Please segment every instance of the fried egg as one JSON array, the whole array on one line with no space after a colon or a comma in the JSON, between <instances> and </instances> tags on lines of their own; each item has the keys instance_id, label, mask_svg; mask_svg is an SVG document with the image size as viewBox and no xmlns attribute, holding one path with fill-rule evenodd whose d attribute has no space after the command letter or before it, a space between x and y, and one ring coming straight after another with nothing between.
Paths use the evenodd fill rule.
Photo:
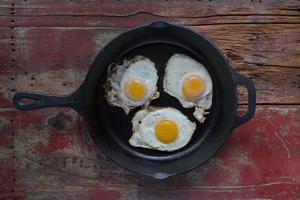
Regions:
<instances>
[{"instance_id":1,"label":"fried egg","mask_svg":"<svg viewBox=\"0 0 300 200\"><path fill-rule=\"evenodd\" d=\"M174 54L168 61L166 66L164 79L163 83L164 91L170 95L178 99L184 108L189 108L196 107L195 110L194 115L199 122L203 123L205 119L204 115L209 113L204 111L208 109L212 106L212 101L213 87L212 80L209 73L203 65L190 57L183 54Z\"/></svg>"},{"instance_id":2,"label":"fried egg","mask_svg":"<svg viewBox=\"0 0 300 200\"><path fill-rule=\"evenodd\" d=\"M135 147L139 147L156 150L165 151L172 151L177 150L185 146L190 140L196 128L196 124L192 122L183 114L177 109L168 107L164 108L157 108L151 107L151 108L138 111L135 115L132 120L132 129L133 133L129 141L130 145Z\"/></svg>"},{"instance_id":3,"label":"fried egg","mask_svg":"<svg viewBox=\"0 0 300 200\"><path fill-rule=\"evenodd\" d=\"M153 62L148 58L141 56L135 56L134 58L129 60L125 59L121 63L117 64L112 64L109 68L106 82L104 86L106 94L106 98L107 102L111 105L116 106L123 108L127 115L132 108L138 107L143 105L147 107L151 100L159 97L159 93L156 86L158 79L157 71Z\"/></svg>"}]
</instances>

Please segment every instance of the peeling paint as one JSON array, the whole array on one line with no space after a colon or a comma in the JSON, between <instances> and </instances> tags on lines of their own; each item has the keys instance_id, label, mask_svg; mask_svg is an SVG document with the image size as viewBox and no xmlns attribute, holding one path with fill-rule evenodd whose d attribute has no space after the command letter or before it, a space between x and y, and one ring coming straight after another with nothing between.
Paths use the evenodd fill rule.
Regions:
<instances>
[{"instance_id":1,"label":"peeling paint","mask_svg":"<svg viewBox=\"0 0 300 200\"><path fill-rule=\"evenodd\" d=\"M269 109L277 111L280 115L281 117L282 115L282 117L287 115L288 113L292 111L291 108L276 107L273 107ZM295 107L294 109L296 109Z\"/></svg>"},{"instance_id":2,"label":"peeling paint","mask_svg":"<svg viewBox=\"0 0 300 200\"><path fill-rule=\"evenodd\" d=\"M34 147L34 146L39 145L47 145L49 140L50 134L49 136L50 129L42 124L30 124L27 128L18 131L15 137L15 150L18 155L27 155L30 151L31 153L35 152Z\"/></svg>"},{"instance_id":3,"label":"peeling paint","mask_svg":"<svg viewBox=\"0 0 300 200\"><path fill-rule=\"evenodd\" d=\"M5 159L7 159L8 156L9 158L9 154L10 150L7 148L0 146L0 162Z\"/></svg>"},{"instance_id":4,"label":"peeling paint","mask_svg":"<svg viewBox=\"0 0 300 200\"><path fill-rule=\"evenodd\" d=\"M280 135L284 137L285 136L289 133L289 126L287 125L283 125L279 127L281 127L279 134L280 132Z\"/></svg>"},{"instance_id":5,"label":"peeling paint","mask_svg":"<svg viewBox=\"0 0 300 200\"><path fill-rule=\"evenodd\" d=\"M113 32L108 29L109 30L103 30L100 35L95 35L95 42L100 50L100 48L102 48L114 38L119 34L126 31L126 30L119 29L115 29Z\"/></svg>"},{"instance_id":6,"label":"peeling paint","mask_svg":"<svg viewBox=\"0 0 300 200\"><path fill-rule=\"evenodd\" d=\"M55 129L59 131L68 130L72 129L74 126L74 121L72 117L72 116L69 115L64 113L65 112L60 112L55 116L51 116L47 121L48 125Z\"/></svg>"},{"instance_id":7,"label":"peeling paint","mask_svg":"<svg viewBox=\"0 0 300 200\"><path fill-rule=\"evenodd\" d=\"M6 126L10 124L10 121L7 120L3 118L0 118L0 135L2 131L5 127Z\"/></svg>"}]
</instances>

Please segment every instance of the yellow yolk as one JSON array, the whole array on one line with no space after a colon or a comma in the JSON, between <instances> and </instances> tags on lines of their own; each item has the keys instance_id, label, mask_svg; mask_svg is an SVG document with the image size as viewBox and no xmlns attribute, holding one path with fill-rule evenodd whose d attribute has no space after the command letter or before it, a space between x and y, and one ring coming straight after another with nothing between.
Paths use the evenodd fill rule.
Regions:
<instances>
[{"instance_id":1,"label":"yellow yolk","mask_svg":"<svg viewBox=\"0 0 300 200\"><path fill-rule=\"evenodd\" d=\"M146 86L144 82L139 80L129 80L125 85L125 92L126 96L132 100L136 101L143 100L145 98L147 91L147 90Z\"/></svg>"},{"instance_id":2,"label":"yellow yolk","mask_svg":"<svg viewBox=\"0 0 300 200\"><path fill-rule=\"evenodd\" d=\"M174 141L177 138L178 134L178 130L177 126L175 122L170 120L165 120L165 119L158 122L155 127L155 131L156 137L160 142L165 143L170 143Z\"/></svg>"},{"instance_id":3,"label":"yellow yolk","mask_svg":"<svg viewBox=\"0 0 300 200\"><path fill-rule=\"evenodd\" d=\"M182 92L185 98L190 99L188 100L193 100L198 98L204 91L205 87L205 83L203 79L199 76L195 75L192 75L188 77L184 79L184 80L181 87L182 87Z\"/></svg>"}]
</instances>

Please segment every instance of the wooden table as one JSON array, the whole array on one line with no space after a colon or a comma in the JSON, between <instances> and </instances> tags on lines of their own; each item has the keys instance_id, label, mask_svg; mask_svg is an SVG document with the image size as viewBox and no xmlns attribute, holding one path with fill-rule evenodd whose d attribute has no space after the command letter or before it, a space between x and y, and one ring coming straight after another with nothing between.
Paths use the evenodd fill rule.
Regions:
<instances>
[{"instance_id":1,"label":"wooden table","mask_svg":"<svg viewBox=\"0 0 300 200\"><path fill-rule=\"evenodd\" d=\"M0 199L166 199L248 199L252 198L277 199L300 199L300 1L252 0L243 1L231 0L225 2L212 0L188 1L163 1L113 0L109 1L51 0L5 0L0 2ZM236 70L253 80L257 89L257 115L248 123L237 128L216 155L201 167L188 173L161 181L133 174L115 165L97 150L87 131L83 120L72 110L65 108L53 108L24 112L19 112L12 107L11 98L16 91L32 91L64 95L69 93L78 87L83 80L94 57L101 48L117 35L135 26L159 19L186 26L202 33L220 48ZM245 89L240 88L239 103L242 111L246 103Z\"/></svg>"}]
</instances>

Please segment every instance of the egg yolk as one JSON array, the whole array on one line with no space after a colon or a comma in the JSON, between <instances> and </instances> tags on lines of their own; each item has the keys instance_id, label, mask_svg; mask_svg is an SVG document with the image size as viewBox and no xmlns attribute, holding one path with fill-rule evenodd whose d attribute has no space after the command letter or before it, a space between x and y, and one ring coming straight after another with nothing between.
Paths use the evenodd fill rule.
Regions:
<instances>
[{"instance_id":1,"label":"egg yolk","mask_svg":"<svg viewBox=\"0 0 300 200\"><path fill-rule=\"evenodd\" d=\"M171 120L165 120L165 119L158 122L155 127L155 133L156 137L160 142L165 143L170 143L174 141L177 138L178 134L178 130L177 126L175 122Z\"/></svg>"},{"instance_id":2,"label":"egg yolk","mask_svg":"<svg viewBox=\"0 0 300 200\"><path fill-rule=\"evenodd\" d=\"M183 83L182 84L182 92L185 98L190 99L188 100L193 100L198 98L204 91L205 87L205 83L203 79L199 76L195 75L191 75L184 79Z\"/></svg>"},{"instance_id":3,"label":"egg yolk","mask_svg":"<svg viewBox=\"0 0 300 200\"><path fill-rule=\"evenodd\" d=\"M147 91L147 90L146 86L144 82L139 80L129 80L125 85L125 93L128 98L135 101L143 100L145 98Z\"/></svg>"}]
</instances>

